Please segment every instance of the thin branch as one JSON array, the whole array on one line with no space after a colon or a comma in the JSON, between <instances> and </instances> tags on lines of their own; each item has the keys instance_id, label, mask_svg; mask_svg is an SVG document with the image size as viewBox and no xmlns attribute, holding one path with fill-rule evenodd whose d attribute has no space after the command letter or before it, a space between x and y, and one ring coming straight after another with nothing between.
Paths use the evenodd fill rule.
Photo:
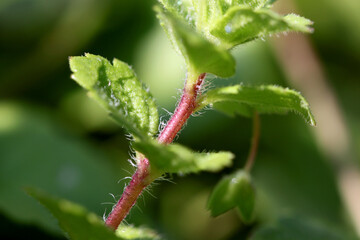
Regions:
<instances>
[{"instance_id":1,"label":"thin branch","mask_svg":"<svg viewBox=\"0 0 360 240\"><path fill-rule=\"evenodd\" d=\"M255 110L253 117L253 131L252 136L251 145L248 157L244 169L248 172L250 172L255 161L256 156L257 152L260 134L260 119L259 115Z\"/></svg>"}]
</instances>

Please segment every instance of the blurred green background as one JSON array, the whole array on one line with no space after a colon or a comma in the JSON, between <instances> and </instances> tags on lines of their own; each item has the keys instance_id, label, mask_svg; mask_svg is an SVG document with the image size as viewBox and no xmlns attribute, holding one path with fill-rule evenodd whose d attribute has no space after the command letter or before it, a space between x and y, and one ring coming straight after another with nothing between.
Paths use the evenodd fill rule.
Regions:
<instances>
[{"instance_id":1,"label":"blurred green background","mask_svg":"<svg viewBox=\"0 0 360 240\"><path fill-rule=\"evenodd\" d=\"M141 80L148 84L159 105L163 122L170 117L167 111L173 111L185 77L185 66L183 60L175 54L158 23L152 10L155 1L125 0L0 0L0 236L5 239L65 239L50 214L22 191L25 186L35 186L60 197L67 198L83 205L100 216L109 212L115 200L109 193L118 199L127 180L134 170L127 161L131 152L124 130L115 125L70 77L68 57L89 52L111 59L115 57L132 65ZM182 177L168 176L174 183L164 181L151 187L151 195L145 192L127 219L128 223L152 227L169 239L245 239L260 226L269 224L283 218L329 227L345 239L355 234L356 224L351 220L360 214L345 203L360 200L357 194L349 199L344 194L343 176L351 169L357 174L360 161L360 1L356 0L295 0L279 0L275 7L280 12L294 11L314 21L315 34L303 37L296 34L274 37L265 42L259 41L243 45L233 51L237 61L237 74L229 80L207 77L209 86L236 84L273 84L295 88L301 91L313 106L318 125L315 129L307 126L301 118L292 114L281 116L263 116L259 151L253 173L258 195L256 222L249 226L242 225L235 210L213 220L205 208L209 193L221 177L243 166L249 147L251 135L251 121L242 117L230 118L214 111L206 111L199 116L191 118L177 141L196 150L229 150L236 154L234 166L217 174L204 173ZM294 53L291 61L287 61L288 43ZM356 179L348 184L359 188ZM305 76L300 81L296 81L296 76Z\"/></svg>"}]
</instances>

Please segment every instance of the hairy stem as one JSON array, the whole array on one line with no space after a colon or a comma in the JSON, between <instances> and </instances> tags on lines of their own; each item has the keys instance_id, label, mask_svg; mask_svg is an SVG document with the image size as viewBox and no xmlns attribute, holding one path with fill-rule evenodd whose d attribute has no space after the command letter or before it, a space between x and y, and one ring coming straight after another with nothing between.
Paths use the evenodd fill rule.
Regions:
<instances>
[{"instance_id":1,"label":"hairy stem","mask_svg":"<svg viewBox=\"0 0 360 240\"><path fill-rule=\"evenodd\" d=\"M133 176L129 184L125 189L121 197L107 218L105 222L106 225L115 230L126 216L127 216L132 207L136 202L141 193L153 180L153 179L150 173L150 165L148 160L140 154L137 169ZM199 95L202 83L205 77L205 73L199 75L197 79L194 83L186 84L179 104L176 109L174 114L160 134L157 140L161 143L170 144L186 122L197 106L197 96Z\"/></svg>"},{"instance_id":2,"label":"hairy stem","mask_svg":"<svg viewBox=\"0 0 360 240\"><path fill-rule=\"evenodd\" d=\"M253 129L252 136L251 145L248 157L244 169L249 173L255 161L256 154L257 152L260 134L260 119L259 115L255 110L253 118Z\"/></svg>"},{"instance_id":3,"label":"hairy stem","mask_svg":"<svg viewBox=\"0 0 360 240\"><path fill-rule=\"evenodd\" d=\"M129 184L125 189L120 199L115 206L112 211L109 215L106 220L106 225L115 230L127 215L132 207L136 202L137 199L145 187L149 185L152 182L149 178L150 169L149 168L149 163L148 159L144 158L138 162L138 166L136 171L132 177L132 179Z\"/></svg>"},{"instance_id":4,"label":"hairy stem","mask_svg":"<svg viewBox=\"0 0 360 240\"><path fill-rule=\"evenodd\" d=\"M158 137L158 141L161 143L167 144L171 143L177 134L181 129L194 110L197 106L196 100L200 90L202 82L205 77L205 74L201 74L198 78L197 82L193 86L187 87L185 86L180 102L175 111L173 115L167 124Z\"/></svg>"}]
</instances>

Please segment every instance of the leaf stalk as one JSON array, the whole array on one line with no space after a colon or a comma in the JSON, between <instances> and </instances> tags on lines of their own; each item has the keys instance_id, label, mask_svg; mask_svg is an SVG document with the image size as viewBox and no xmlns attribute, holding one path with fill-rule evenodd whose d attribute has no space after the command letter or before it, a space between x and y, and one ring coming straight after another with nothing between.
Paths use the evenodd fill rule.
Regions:
<instances>
[{"instance_id":1,"label":"leaf stalk","mask_svg":"<svg viewBox=\"0 0 360 240\"><path fill-rule=\"evenodd\" d=\"M251 145L249 153L244 169L248 172L250 172L254 164L257 152L260 134L260 119L259 115L257 111L254 111L253 118L253 129L252 136Z\"/></svg>"}]
</instances>

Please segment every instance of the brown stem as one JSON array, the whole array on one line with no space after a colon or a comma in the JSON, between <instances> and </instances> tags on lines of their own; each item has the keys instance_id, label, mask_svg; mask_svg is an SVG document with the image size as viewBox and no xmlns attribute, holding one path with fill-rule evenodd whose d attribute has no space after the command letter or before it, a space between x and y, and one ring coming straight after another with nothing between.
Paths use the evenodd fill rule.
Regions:
<instances>
[{"instance_id":1,"label":"brown stem","mask_svg":"<svg viewBox=\"0 0 360 240\"><path fill-rule=\"evenodd\" d=\"M132 177L132 179L119 200L107 218L105 222L106 225L115 230L127 215L132 207L136 202L141 193L153 180L150 175L150 163L145 157L141 156L136 171ZM199 75L197 81L191 86L185 85L184 91L179 104L176 109L174 114L158 137L158 141L161 143L168 144L172 142L174 138L186 122L197 106L196 100L200 90L203 81L205 77L205 73Z\"/></svg>"},{"instance_id":2,"label":"brown stem","mask_svg":"<svg viewBox=\"0 0 360 240\"><path fill-rule=\"evenodd\" d=\"M254 163L258 147L259 140L260 134L260 120L259 115L255 110L253 118L253 129L251 145L248 157L244 169L249 173Z\"/></svg>"}]
</instances>

